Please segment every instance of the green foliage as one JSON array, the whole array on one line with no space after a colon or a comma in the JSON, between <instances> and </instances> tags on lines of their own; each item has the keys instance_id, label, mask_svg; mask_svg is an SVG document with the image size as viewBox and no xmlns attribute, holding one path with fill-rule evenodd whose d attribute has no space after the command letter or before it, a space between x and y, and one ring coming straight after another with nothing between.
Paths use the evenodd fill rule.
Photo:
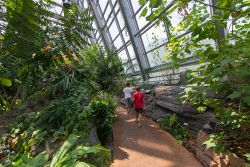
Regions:
<instances>
[{"instance_id":1,"label":"green foliage","mask_svg":"<svg viewBox=\"0 0 250 167\"><path fill-rule=\"evenodd\" d=\"M11 80L5 77L0 77L0 86L2 90L0 90L0 114L3 113L8 112L10 109L10 103L8 102L8 98L4 87L10 87L12 84ZM1 75L1 71L0 73Z\"/></svg>"},{"instance_id":2,"label":"green foliage","mask_svg":"<svg viewBox=\"0 0 250 167\"><path fill-rule=\"evenodd\" d=\"M38 155L31 159L30 159L27 157L23 155L18 161L13 164L13 167L44 167L47 161L48 161L48 157L46 153L44 152L43 152L39 154Z\"/></svg>"},{"instance_id":3,"label":"green foliage","mask_svg":"<svg viewBox=\"0 0 250 167\"><path fill-rule=\"evenodd\" d=\"M7 137L3 140L7 142L5 144L10 145L10 148L17 153L26 154L31 154L33 155L37 153L37 147L45 143L47 136L52 136L55 142L58 138L63 139L67 137L71 134L76 134L81 136L81 138L85 138L88 134L89 131L88 126L88 119L89 115L88 110L84 109L83 100L82 89L77 90L72 90L72 93L67 97L59 98L55 100L51 101L49 105L39 112L21 115L16 121L16 123L9 127L9 132L11 136L9 140Z\"/></svg>"},{"instance_id":4,"label":"green foliage","mask_svg":"<svg viewBox=\"0 0 250 167\"><path fill-rule=\"evenodd\" d=\"M82 102L83 97L78 90L68 96L70 97L57 98L59 99L54 100L45 108L39 113L39 118L37 121L37 126L42 127L48 131L53 132L54 134L55 139L56 139L60 136L67 136L71 133L78 134L82 136L82 137L86 135L88 131L88 113L85 109L84 111L83 100Z\"/></svg>"},{"instance_id":5,"label":"green foliage","mask_svg":"<svg viewBox=\"0 0 250 167\"><path fill-rule=\"evenodd\" d=\"M187 70L184 72L184 76L187 81L191 79L192 77L192 70Z\"/></svg>"},{"instance_id":6,"label":"green foliage","mask_svg":"<svg viewBox=\"0 0 250 167\"><path fill-rule=\"evenodd\" d=\"M96 158L98 158L98 156L103 156L103 159L98 163L102 164L99 166L106 166L109 164L110 160L110 158L109 151L100 146L89 147L81 146L76 146L78 147L72 149L78 138L78 137L74 135L70 135L68 139L64 142L63 146L55 153L52 160L51 159L50 167L66 167L70 166L71 167L84 166L88 167L93 167L94 165L89 164L82 161L81 159L88 161L87 155L96 155Z\"/></svg>"},{"instance_id":7,"label":"green foliage","mask_svg":"<svg viewBox=\"0 0 250 167\"><path fill-rule=\"evenodd\" d=\"M112 92L116 91L116 89L119 84L119 80L121 76L123 73L123 69L122 64L117 54L99 47L97 45L93 45L81 53L81 60L90 72L91 70L91 76L90 74L89 78L94 81L101 86L101 89L105 91Z\"/></svg>"},{"instance_id":8,"label":"green foliage","mask_svg":"<svg viewBox=\"0 0 250 167\"><path fill-rule=\"evenodd\" d=\"M248 120L249 122L249 116L248 116L244 113L240 112L236 112L235 110L228 108L226 108L223 112L219 112L218 111L217 116L219 120L221 125L223 126L227 126L233 129L239 128L243 125L245 125L249 123Z\"/></svg>"},{"instance_id":9,"label":"green foliage","mask_svg":"<svg viewBox=\"0 0 250 167\"><path fill-rule=\"evenodd\" d=\"M8 87L12 85L12 83L10 79L6 78L0 77L0 82L2 86L7 86Z\"/></svg>"},{"instance_id":10,"label":"green foliage","mask_svg":"<svg viewBox=\"0 0 250 167\"><path fill-rule=\"evenodd\" d=\"M13 87L5 92L13 97L21 98L23 101L36 90L45 88L41 81L47 81L46 74L49 74L63 64L68 60L72 60L79 53L80 49L88 45L87 38L93 29L89 23L94 19L87 14L89 13L88 9L83 9L82 11L78 11L77 7L73 5L71 10L64 11L67 17L59 17L56 27L54 23L49 19L55 15L49 10L55 5L53 1L17 0L13 1L7 0L3 2L4 9L6 7L6 13L1 16L1 20L4 20L7 24L0 28L4 34L1 34L0 43L2 43L0 50L1 55L0 58L1 63L0 68L0 77L4 76L10 79L13 83ZM67 85L63 84L64 88L67 88ZM19 92L15 96L14 92ZM57 88L59 89L60 83Z\"/></svg>"},{"instance_id":11,"label":"green foliage","mask_svg":"<svg viewBox=\"0 0 250 167\"><path fill-rule=\"evenodd\" d=\"M50 164L50 167L65 167L70 166L74 167L79 166L79 164L87 166L93 166L85 163L77 161L78 157L83 155L87 153L90 153L95 151L97 151L91 148L81 148L79 147L72 151L70 151L70 150L75 143L77 141L78 137L74 135L70 135L68 139L64 142L63 146L56 152Z\"/></svg>"},{"instance_id":12,"label":"green foliage","mask_svg":"<svg viewBox=\"0 0 250 167\"><path fill-rule=\"evenodd\" d=\"M250 153L247 153L243 155L247 158L247 160L250 164ZM248 165L249 165L249 164L248 163Z\"/></svg>"},{"instance_id":13,"label":"green foliage","mask_svg":"<svg viewBox=\"0 0 250 167\"><path fill-rule=\"evenodd\" d=\"M93 99L90 105L91 110L90 111L92 116L95 120L95 121L97 128L97 133L100 140L102 144L104 144L109 134L111 134L112 130L113 118L114 120L116 106L110 97L108 99L107 97L105 98L101 96L100 96L95 99Z\"/></svg>"},{"instance_id":14,"label":"green foliage","mask_svg":"<svg viewBox=\"0 0 250 167\"><path fill-rule=\"evenodd\" d=\"M83 161L88 161L88 157L94 156L101 161L99 161L99 166L108 166L110 162L110 152L104 148L100 146L87 147L79 145L80 146L75 146L75 144L79 137L75 135L70 135L66 141L64 143L53 156L52 160L49 163L48 159L48 155L44 152L41 153L32 158L23 155L15 162L10 166L17 167L42 167L46 166L55 167L93 167L95 166L85 162Z\"/></svg>"},{"instance_id":15,"label":"green foliage","mask_svg":"<svg viewBox=\"0 0 250 167\"><path fill-rule=\"evenodd\" d=\"M166 57L174 66L178 68L180 62L186 62L189 58L194 58L198 59L198 68L194 70L188 70L184 75L189 85L185 88L181 98L184 103L191 103L197 105L197 111L202 112L214 110L219 122L218 129L218 133L210 138L206 144L210 147L222 152L222 146L228 149L232 149L241 155L247 152L249 146L242 144L249 140L249 126L250 119L249 115L250 95L250 82L249 61L250 63L249 46L250 36L249 29L250 25L249 18L249 12L250 10L249 1L245 0L239 0L233 1L221 0L213 5L214 11L211 15L209 8L212 6L206 2L186 0L176 1L167 12L162 13L162 11L169 1L163 1L159 6L155 0L149 2L149 5L145 5L143 11L151 11L144 14L147 20L152 21L159 17L160 21L168 25L171 37L167 45L167 50ZM182 19L178 24L172 24L170 20L176 15L176 11ZM219 33L222 29L226 30L225 35ZM148 1L140 1L141 5Z\"/></svg>"},{"instance_id":16,"label":"green foliage","mask_svg":"<svg viewBox=\"0 0 250 167\"><path fill-rule=\"evenodd\" d=\"M210 135L209 139L203 143L206 147L207 149L211 148L215 150L216 152L220 152L224 151L225 147L222 142L224 138L223 135L219 134L212 134L214 135Z\"/></svg>"},{"instance_id":17,"label":"green foliage","mask_svg":"<svg viewBox=\"0 0 250 167\"><path fill-rule=\"evenodd\" d=\"M6 154L8 163L15 161L17 162L16 166L29 166L40 160L42 167L47 155L41 154L37 155L39 146L43 146L47 138L52 138L52 142L64 140L71 134L75 134L82 137L78 139L84 140L89 131L88 124L90 116L87 98L92 99L100 90L111 91L115 91L123 71L121 63L117 55L96 46L87 47L88 43L89 34L93 29L90 23L94 20L89 14L89 10L84 8L81 12L73 3L71 9L63 9L64 17L59 17L57 23L52 23L49 19L55 15L49 10L55 6L53 1L48 0L44 1L40 0L14 0L16 1L7 0L2 3L5 13L0 16L1 20L5 21L6 25L1 25L0 46L0 94L1 92L0 102L1 112L5 112L11 109L20 109L16 106L12 106L18 102L21 106L23 112L29 111L31 107L27 108L30 103L32 110L37 112L21 115L8 131L9 135L3 137L3 145L12 152ZM55 160L58 166L91 166L86 163L101 166L108 166L110 155L109 151L99 146L91 147L86 147L80 146L75 149L71 145L69 150L63 150L68 153ZM103 108L107 110L105 123L103 138L112 127L112 119L111 108L114 107L110 100L106 100L109 107ZM40 102L45 99L49 104L41 110ZM27 99L27 104L23 104ZM79 160L87 160L83 162Z\"/></svg>"},{"instance_id":18,"label":"green foliage","mask_svg":"<svg viewBox=\"0 0 250 167\"><path fill-rule=\"evenodd\" d=\"M147 12L148 12L148 8L144 8L140 16L146 16Z\"/></svg>"},{"instance_id":19,"label":"green foliage","mask_svg":"<svg viewBox=\"0 0 250 167\"><path fill-rule=\"evenodd\" d=\"M178 120L176 115L175 114L171 115L168 115L168 113L165 117L158 120L157 121L159 124L161 128L167 128L170 132L177 140L179 144L183 144L183 142L188 136L188 132L186 128L182 126Z\"/></svg>"},{"instance_id":20,"label":"green foliage","mask_svg":"<svg viewBox=\"0 0 250 167\"><path fill-rule=\"evenodd\" d=\"M86 162L100 166L108 166L110 159L110 152L100 146L88 147L79 146L72 150L72 147L76 140L81 139L85 140L89 132L88 125L88 121L90 118L90 114L92 115L94 120L100 125L100 121L103 121L101 126L98 126L99 135L104 138L111 133L112 127L112 123L115 106L111 100L103 96L103 100L98 96L98 104L88 107L83 106L83 89L72 89L72 93L68 94L61 98L51 101L51 103L40 112L21 115L15 124L10 127L9 135L5 136L1 144L14 152L9 157L9 161L16 161L17 166L28 165L32 164L37 161L38 158L42 159L42 155L30 160L30 155L37 155L37 147L44 145L46 138L53 136L52 143L59 139L62 140L69 136L70 136L59 151L55 154L52 166L68 166L70 163L72 166L83 165L87 165ZM85 162L77 162L78 159L84 160ZM81 136L81 138L77 137L74 134ZM93 112L99 112L97 114Z\"/></svg>"},{"instance_id":21,"label":"green foliage","mask_svg":"<svg viewBox=\"0 0 250 167\"><path fill-rule=\"evenodd\" d=\"M9 102L5 100L5 98L0 95L0 114L3 113L8 112L10 110L10 106Z\"/></svg>"}]
</instances>

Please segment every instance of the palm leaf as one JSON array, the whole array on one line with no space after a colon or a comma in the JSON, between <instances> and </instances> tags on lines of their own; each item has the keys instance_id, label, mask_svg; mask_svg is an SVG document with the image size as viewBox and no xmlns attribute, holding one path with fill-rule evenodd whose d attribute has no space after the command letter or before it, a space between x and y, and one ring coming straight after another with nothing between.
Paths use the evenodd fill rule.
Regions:
<instances>
[{"instance_id":1,"label":"palm leaf","mask_svg":"<svg viewBox=\"0 0 250 167\"><path fill-rule=\"evenodd\" d=\"M60 167L60 163L63 161L61 161L63 158L68 152L72 147L77 140L79 138L75 135L70 135L68 139L65 141L63 145L59 150L54 156L51 162L50 167Z\"/></svg>"},{"instance_id":2,"label":"palm leaf","mask_svg":"<svg viewBox=\"0 0 250 167\"><path fill-rule=\"evenodd\" d=\"M16 162L15 162L13 166L16 167L44 167L48 160L48 155L44 152L43 152L39 154L32 159L31 160L26 157L27 156L23 156Z\"/></svg>"}]
</instances>

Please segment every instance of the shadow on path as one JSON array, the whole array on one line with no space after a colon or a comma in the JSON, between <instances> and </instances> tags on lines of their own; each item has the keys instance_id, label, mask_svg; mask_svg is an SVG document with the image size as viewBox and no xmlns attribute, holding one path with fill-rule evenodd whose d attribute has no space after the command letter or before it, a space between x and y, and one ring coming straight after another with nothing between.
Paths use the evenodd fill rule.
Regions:
<instances>
[{"instance_id":1,"label":"shadow on path","mask_svg":"<svg viewBox=\"0 0 250 167\"><path fill-rule=\"evenodd\" d=\"M128 115L125 109L121 108L117 108L118 115L118 119L115 123L113 128L114 140L114 147L113 163L110 167L201 167L198 161L194 158L192 154L186 150L183 146L179 145L175 139L167 132L162 130L158 127L156 123L149 119L144 117L142 122L142 126L140 129L135 122L135 113L131 113Z\"/></svg>"}]
</instances>

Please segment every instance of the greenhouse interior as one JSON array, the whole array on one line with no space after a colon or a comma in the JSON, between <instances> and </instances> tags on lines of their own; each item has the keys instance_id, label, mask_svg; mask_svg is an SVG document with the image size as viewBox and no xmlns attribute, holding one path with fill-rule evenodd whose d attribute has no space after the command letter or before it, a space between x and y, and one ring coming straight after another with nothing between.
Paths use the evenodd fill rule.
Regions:
<instances>
[{"instance_id":1,"label":"greenhouse interior","mask_svg":"<svg viewBox=\"0 0 250 167\"><path fill-rule=\"evenodd\" d=\"M245 0L0 0L0 167L199 167L250 167L250 0Z\"/></svg>"}]
</instances>

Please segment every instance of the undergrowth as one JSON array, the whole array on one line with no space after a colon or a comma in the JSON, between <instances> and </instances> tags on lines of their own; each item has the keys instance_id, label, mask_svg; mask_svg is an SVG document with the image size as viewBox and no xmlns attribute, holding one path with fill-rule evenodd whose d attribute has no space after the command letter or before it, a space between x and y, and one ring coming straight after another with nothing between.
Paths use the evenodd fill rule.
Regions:
<instances>
[{"instance_id":1,"label":"undergrowth","mask_svg":"<svg viewBox=\"0 0 250 167\"><path fill-rule=\"evenodd\" d=\"M171 133L177 140L179 144L183 144L184 143L184 139L185 141L189 135L188 133L188 129L183 126L178 120L177 116L175 114L169 115L171 114L166 114L165 117L158 119L157 122L158 122L160 127L163 128Z\"/></svg>"}]
</instances>

